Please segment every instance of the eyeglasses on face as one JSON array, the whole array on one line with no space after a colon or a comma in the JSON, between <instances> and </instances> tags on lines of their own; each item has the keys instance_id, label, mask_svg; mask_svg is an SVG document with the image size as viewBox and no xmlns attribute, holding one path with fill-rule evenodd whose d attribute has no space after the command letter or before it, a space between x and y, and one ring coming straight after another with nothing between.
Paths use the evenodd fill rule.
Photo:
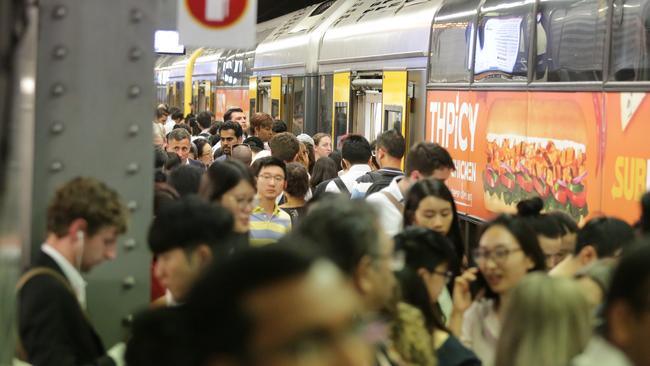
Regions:
<instances>
[{"instance_id":1,"label":"eyeglasses on face","mask_svg":"<svg viewBox=\"0 0 650 366\"><path fill-rule=\"evenodd\" d=\"M498 248L493 250L475 249L472 253L473 259L479 264L485 263L488 260L493 260L495 263L500 264L504 263L508 258L510 254L522 250L519 248L515 248L511 249L505 248Z\"/></svg>"},{"instance_id":2,"label":"eyeglasses on face","mask_svg":"<svg viewBox=\"0 0 650 366\"><path fill-rule=\"evenodd\" d=\"M267 181L273 180L277 183L281 183L285 179L283 176L279 176L279 175L274 176L270 174L261 174L263 175L258 175L258 178Z\"/></svg>"}]
</instances>

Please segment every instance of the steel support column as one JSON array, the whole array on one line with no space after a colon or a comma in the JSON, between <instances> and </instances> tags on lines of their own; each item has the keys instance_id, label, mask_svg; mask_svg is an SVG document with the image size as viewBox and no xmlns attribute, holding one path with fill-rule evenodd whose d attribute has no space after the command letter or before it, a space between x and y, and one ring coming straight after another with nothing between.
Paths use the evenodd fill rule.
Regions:
<instances>
[{"instance_id":1,"label":"steel support column","mask_svg":"<svg viewBox=\"0 0 650 366\"><path fill-rule=\"evenodd\" d=\"M32 191L32 253L37 252L44 238L47 204L56 187L76 176L94 176L117 190L130 210L129 231L121 238L117 260L101 265L86 276L88 283L88 313L107 346L121 339L135 309L148 303L150 257L146 243L146 231L152 216L153 159L152 148L152 121L154 109L153 55L153 40L158 2L154 0L133 1L129 0L41 0L39 4L40 16L36 92L36 127L34 141L34 183Z\"/></svg>"}]
</instances>

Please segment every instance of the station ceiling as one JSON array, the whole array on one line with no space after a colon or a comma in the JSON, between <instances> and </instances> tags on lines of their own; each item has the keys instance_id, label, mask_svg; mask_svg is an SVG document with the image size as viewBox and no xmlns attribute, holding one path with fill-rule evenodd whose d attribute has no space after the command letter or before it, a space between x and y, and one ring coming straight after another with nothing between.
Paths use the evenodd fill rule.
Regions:
<instances>
[{"instance_id":1,"label":"station ceiling","mask_svg":"<svg viewBox=\"0 0 650 366\"><path fill-rule=\"evenodd\" d=\"M258 23L272 19L305 7L309 5L323 2L325 0L258 0L258 17L257 19Z\"/></svg>"}]
</instances>

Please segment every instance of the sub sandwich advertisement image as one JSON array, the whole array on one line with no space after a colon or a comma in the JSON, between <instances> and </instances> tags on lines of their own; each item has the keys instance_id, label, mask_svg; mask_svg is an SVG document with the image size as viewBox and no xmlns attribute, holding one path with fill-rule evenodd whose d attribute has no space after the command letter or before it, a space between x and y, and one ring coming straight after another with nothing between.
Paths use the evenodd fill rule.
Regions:
<instances>
[{"instance_id":1,"label":"sub sandwich advertisement image","mask_svg":"<svg viewBox=\"0 0 650 366\"><path fill-rule=\"evenodd\" d=\"M650 139L650 126L642 120L650 118L650 105L644 93L601 93L470 91L430 91L428 93L426 125L426 139L446 147L454 159L457 170L447 182L455 198L459 212L486 220L500 213L515 213L517 202L537 195L544 200L545 211L564 211L579 222L604 214L614 215L631 222L639 218L638 200L650 184Z\"/></svg>"}]
</instances>

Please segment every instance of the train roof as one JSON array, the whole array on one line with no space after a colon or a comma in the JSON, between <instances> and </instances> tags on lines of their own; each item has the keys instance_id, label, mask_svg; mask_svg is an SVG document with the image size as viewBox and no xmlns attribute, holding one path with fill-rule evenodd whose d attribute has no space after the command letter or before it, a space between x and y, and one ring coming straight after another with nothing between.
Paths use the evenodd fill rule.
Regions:
<instances>
[{"instance_id":1,"label":"train roof","mask_svg":"<svg viewBox=\"0 0 650 366\"><path fill-rule=\"evenodd\" d=\"M260 75L282 72L284 74L312 74L318 72L318 57L321 39L329 26L353 4L348 0L329 0L319 4L313 5L291 13L286 21L272 32L256 49L254 71Z\"/></svg>"},{"instance_id":2,"label":"train roof","mask_svg":"<svg viewBox=\"0 0 650 366\"><path fill-rule=\"evenodd\" d=\"M352 5L332 24L324 35L318 63L320 72L330 72L343 69L358 70L401 68L426 68L429 54L432 21L437 10L442 4L443 0L355 0Z\"/></svg>"}]
</instances>

